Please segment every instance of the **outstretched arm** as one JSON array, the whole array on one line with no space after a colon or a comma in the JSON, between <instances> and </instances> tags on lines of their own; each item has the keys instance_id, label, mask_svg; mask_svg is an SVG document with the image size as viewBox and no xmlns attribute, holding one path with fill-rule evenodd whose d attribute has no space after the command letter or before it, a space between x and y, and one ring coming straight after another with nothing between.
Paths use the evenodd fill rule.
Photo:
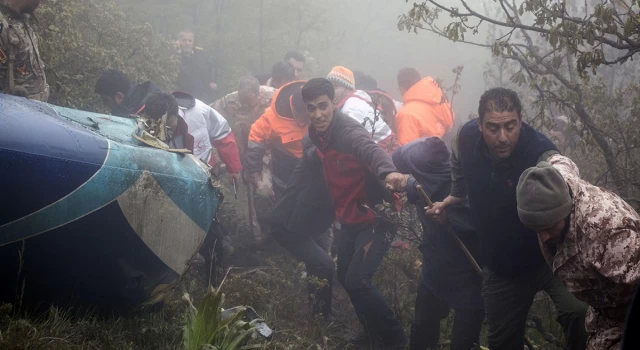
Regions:
<instances>
[{"instance_id":1,"label":"outstretched arm","mask_svg":"<svg viewBox=\"0 0 640 350\"><path fill-rule=\"evenodd\" d=\"M358 161L367 166L379 179L384 181L388 190L400 192L405 190L407 183L408 176L402 174L398 172L389 154L381 147L375 143L365 129L361 127L349 126L344 138L349 144L349 148Z\"/></svg>"},{"instance_id":2,"label":"outstretched arm","mask_svg":"<svg viewBox=\"0 0 640 350\"><path fill-rule=\"evenodd\" d=\"M211 143L216 149L220 157L227 167L227 168L232 179L235 179L237 184L239 184L240 178L240 174L242 170L242 165L239 154L236 140L226 119L220 114L212 108L208 108L207 119L207 127Z\"/></svg>"}]
</instances>

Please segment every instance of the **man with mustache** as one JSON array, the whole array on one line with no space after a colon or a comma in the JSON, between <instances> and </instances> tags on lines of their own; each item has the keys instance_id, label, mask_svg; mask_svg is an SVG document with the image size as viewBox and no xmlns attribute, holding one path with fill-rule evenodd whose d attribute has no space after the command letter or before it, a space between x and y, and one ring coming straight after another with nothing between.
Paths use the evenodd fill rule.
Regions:
<instances>
[{"instance_id":1,"label":"man with mustache","mask_svg":"<svg viewBox=\"0 0 640 350\"><path fill-rule=\"evenodd\" d=\"M626 312L634 294L634 290L640 280L640 217L629 204L613 193L582 180L577 167L569 158L559 155L554 155L544 162L526 170L520 178L517 189L518 213L523 224L537 233L542 245L542 252L554 273L576 297L589 305L586 320L586 326L589 336L588 349L620 349Z\"/></svg>"},{"instance_id":2,"label":"man with mustache","mask_svg":"<svg viewBox=\"0 0 640 350\"><path fill-rule=\"evenodd\" d=\"M462 127L452 145L451 165L452 169L452 184L449 196L426 211L436 221L444 219L440 217L446 207L468 198L481 247L480 256L485 265L482 292L488 324L488 343L490 349L523 349L527 315L537 291L544 290L553 300L559 315L557 320L564 327L567 349L584 349L587 337L584 325L586 305L575 298L554 275L545 262L533 232L521 223L517 212L516 189L520 176L525 170L558 153L556 146L546 137L522 121L522 106L519 98L514 91L502 88L494 88L485 92L480 99L478 114L480 118L469 121Z\"/></svg>"}]
</instances>

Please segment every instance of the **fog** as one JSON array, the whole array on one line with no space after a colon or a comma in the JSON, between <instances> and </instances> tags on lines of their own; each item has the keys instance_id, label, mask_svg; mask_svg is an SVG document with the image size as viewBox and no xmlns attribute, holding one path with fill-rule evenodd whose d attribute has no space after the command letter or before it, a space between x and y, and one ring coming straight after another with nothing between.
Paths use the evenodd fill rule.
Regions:
<instances>
[{"instance_id":1,"label":"fog","mask_svg":"<svg viewBox=\"0 0 640 350\"><path fill-rule=\"evenodd\" d=\"M454 99L454 108L459 121L477 109L477 102L485 87L483 75L484 67L491 54L488 49L457 43L425 31L414 33L398 30L398 17L411 9L414 3L403 0L243 0L183 1L165 0L117 0L129 14L151 24L157 33L174 40L180 28L192 27L197 34L196 42L215 56L222 94L230 91L240 75L264 73L289 50L301 51L311 58L306 67L307 78L326 75L333 65L341 65L351 69L363 71L377 78L379 87L400 99L396 78L397 71L404 67L415 67L422 75L442 79L445 87L453 84L454 74L450 71L459 65L465 66L460 83L462 90ZM481 33L472 37L479 42L487 42L486 34ZM459 6L458 0L444 0L442 4ZM440 23L446 26L449 15L441 15Z\"/></svg>"},{"instance_id":2,"label":"fog","mask_svg":"<svg viewBox=\"0 0 640 350\"><path fill-rule=\"evenodd\" d=\"M338 40L334 40L329 50L316 55L322 59L322 66L342 65L371 74L377 79L379 86L400 99L396 78L397 71L404 67L414 67L424 76L430 75L436 79L443 79L444 86L449 86L453 83L454 75L452 69L460 65L464 66L460 84L462 89L454 100L454 109L458 118L458 122L477 110L477 103L485 87L483 73L485 64L492 55L488 49L454 42L425 31L418 31L418 34L398 30L398 16L411 10L413 2L380 0L358 0L354 1L332 1L336 4L328 10L331 24L338 33ZM477 41L485 42L486 36L481 33L472 37ZM459 1L447 0L445 4L459 4ZM448 16L443 16L442 23L447 23Z\"/></svg>"}]
</instances>

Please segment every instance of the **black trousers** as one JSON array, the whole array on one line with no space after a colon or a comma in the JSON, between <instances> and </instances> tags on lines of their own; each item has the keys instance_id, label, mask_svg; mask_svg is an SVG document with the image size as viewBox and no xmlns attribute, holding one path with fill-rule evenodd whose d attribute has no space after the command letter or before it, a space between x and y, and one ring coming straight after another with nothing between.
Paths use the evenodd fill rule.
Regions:
<instances>
[{"instance_id":1,"label":"black trousers","mask_svg":"<svg viewBox=\"0 0 640 350\"><path fill-rule=\"evenodd\" d=\"M502 278L487 268L484 269L484 276L482 294L484 301L488 324L488 343L490 349L501 350L520 349L524 347L524 339L527 316L532 305L536 293L542 290L546 292L552 300L558 312L557 322L563 326L565 338L565 349L574 350L585 350L588 335L585 329L585 317L587 305L576 298L553 274L551 270L545 263L537 269L527 274L522 274L511 279Z\"/></svg>"},{"instance_id":2,"label":"black trousers","mask_svg":"<svg viewBox=\"0 0 640 350\"><path fill-rule=\"evenodd\" d=\"M415 350L438 349L438 344L440 336L440 321L449 315L450 307L447 303L435 295L420 281L417 294L414 319L411 327L410 346L410 350ZM453 350L467 350L474 349L479 342L479 336L484 318L485 314L483 309L454 309L455 313L450 349Z\"/></svg>"},{"instance_id":3,"label":"black trousers","mask_svg":"<svg viewBox=\"0 0 640 350\"><path fill-rule=\"evenodd\" d=\"M324 247L320 236L314 237L308 236L302 239L297 236L295 240L287 233L279 231L272 231L273 237L299 261L302 261L305 265L308 276L316 278L322 281L309 281L308 287L309 291L309 299L312 306L312 311L314 315L318 314L327 315L331 314L332 289L334 277L335 265L333 260Z\"/></svg>"},{"instance_id":4,"label":"black trousers","mask_svg":"<svg viewBox=\"0 0 640 350\"><path fill-rule=\"evenodd\" d=\"M402 327L396 318L392 309L384 297L375 287L372 282L373 277L380 265L391 244L392 235L390 227L379 225L343 225L338 243L337 266L337 272L338 280L347 292L358 317L368 334L369 339L379 339L386 345L404 344L406 340Z\"/></svg>"}]
</instances>

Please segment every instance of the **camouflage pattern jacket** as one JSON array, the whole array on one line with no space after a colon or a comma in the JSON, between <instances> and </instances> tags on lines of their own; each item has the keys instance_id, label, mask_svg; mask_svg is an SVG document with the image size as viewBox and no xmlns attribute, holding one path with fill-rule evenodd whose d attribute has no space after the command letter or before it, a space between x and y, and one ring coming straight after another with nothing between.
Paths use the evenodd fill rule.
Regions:
<instances>
[{"instance_id":1,"label":"camouflage pattern jacket","mask_svg":"<svg viewBox=\"0 0 640 350\"><path fill-rule=\"evenodd\" d=\"M48 86L46 82L44 66L38 47L38 38L32 25L35 20L34 15L22 14L17 12L6 5L4 0L0 0L0 93L12 94L46 102L48 98ZM10 82L9 66L13 64L13 81ZM13 83L13 91L10 90Z\"/></svg>"},{"instance_id":2,"label":"camouflage pattern jacket","mask_svg":"<svg viewBox=\"0 0 640 350\"><path fill-rule=\"evenodd\" d=\"M241 154L245 153L248 143L248 137L251 126L265 111L271 104L275 89L265 86L260 86L259 95L259 101L254 107L243 106L240 101L237 91L229 94L218 100L210 106L216 110L228 121L234 133Z\"/></svg>"},{"instance_id":3,"label":"camouflage pattern jacket","mask_svg":"<svg viewBox=\"0 0 640 350\"><path fill-rule=\"evenodd\" d=\"M557 154L549 158L548 162L559 170L571 190L573 203L569 227L564 241L557 246L557 250L554 255L547 247L543 247L543 252L555 275L561 279L571 293L589 305L586 320L586 328L590 335L587 349L619 349L624 327L626 310L633 296L634 289L640 280L640 217L629 204L613 193L580 179L578 168L569 158Z\"/></svg>"}]
</instances>

